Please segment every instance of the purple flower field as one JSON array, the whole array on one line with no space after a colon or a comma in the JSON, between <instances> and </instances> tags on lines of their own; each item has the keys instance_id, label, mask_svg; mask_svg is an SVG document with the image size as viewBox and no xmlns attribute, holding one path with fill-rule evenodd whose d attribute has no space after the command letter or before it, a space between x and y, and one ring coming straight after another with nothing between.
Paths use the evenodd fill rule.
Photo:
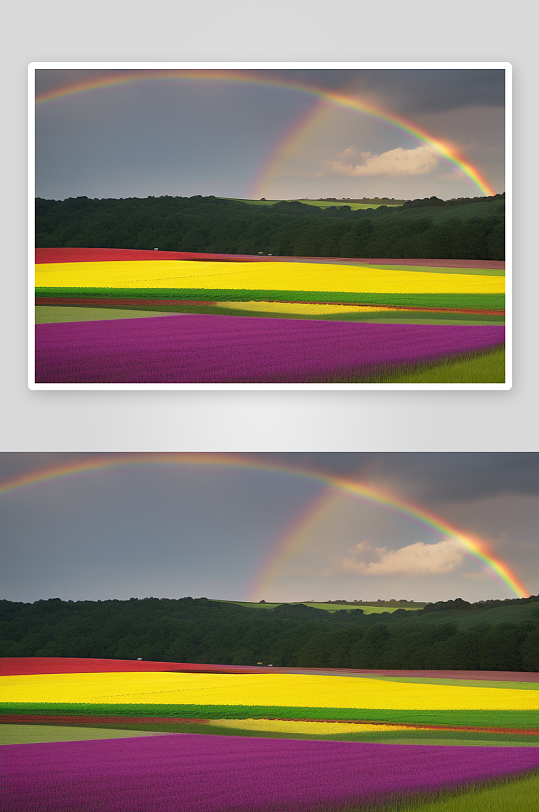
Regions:
<instances>
[{"instance_id":1,"label":"purple flower field","mask_svg":"<svg viewBox=\"0 0 539 812\"><path fill-rule=\"evenodd\" d=\"M209 736L190 734L167 734L149 738L12 745L2 747L3 765L1 812L226 812L298 812L334 808L445 788L451 788L539 768L539 748L433 746Z\"/></svg>"},{"instance_id":2,"label":"purple flower field","mask_svg":"<svg viewBox=\"0 0 539 812\"><path fill-rule=\"evenodd\" d=\"M492 348L504 343L504 326L388 324L183 314L166 318L42 324L36 326L36 383L242 383L330 381L334 375L368 374L382 368L434 361L443 357Z\"/></svg>"}]
</instances>

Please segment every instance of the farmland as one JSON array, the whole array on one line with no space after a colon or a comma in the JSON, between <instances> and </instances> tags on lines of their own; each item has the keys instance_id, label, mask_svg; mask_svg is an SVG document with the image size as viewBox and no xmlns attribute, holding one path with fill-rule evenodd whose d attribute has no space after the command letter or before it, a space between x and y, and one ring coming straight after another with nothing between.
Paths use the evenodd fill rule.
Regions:
<instances>
[{"instance_id":1,"label":"farmland","mask_svg":"<svg viewBox=\"0 0 539 812\"><path fill-rule=\"evenodd\" d=\"M257 206L271 206L281 202L298 202L302 204L314 206L324 209L332 207L340 207L347 206L353 211L367 209L375 209L383 205L389 207L401 206L406 201L402 200L391 200L387 199L375 201L362 202L357 200L344 199L340 200L318 199L297 199L284 201L282 200L268 200L264 199L256 200L229 198L218 198L224 200L232 200Z\"/></svg>"},{"instance_id":2,"label":"farmland","mask_svg":"<svg viewBox=\"0 0 539 812\"><path fill-rule=\"evenodd\" d=\"M418 609L422 609L426 604L418 602L400 601L380 601L376 603L366 603L358 601L352 602L339 601L325 602L307 601L291 604L294 605L303 605L317 609L323 609L329 612L336 612L345 609L353 609L360 608L364 614L396 611L398 609L405 609L413 611ZM251 602L231 601L218 601L224 603L232 603L250 608L265 609L271 609L284 604L273 603L264 601L256 603Z\"/></svg>"},{"instance_id":3,"label":"farmland","mask_svg":"<svg viewBox=\"0 0 539 812\"><path fill-rule=\"evenodd\" d=\"M460 382L475 382L504 382L503 355L496 355L504 346L504 279L503 262L401 261L309 259L192 254L94 249L41 249L36 252L36 383L280 384L386 382L404 376L404 382Z\"/></svg>"},{"instance_id":4,"label":"farmland","mask_svg":"<svg viewBox=\"0 0 539 812\"><path fill-rule=\"evenodd\" d=\"M139 809L178 812L327 812L387 810L459 810L473 799L478 810L490 808L508 790L524 801L532 796L539 759L539 673L501 680L481 672L446 677L421 673L404 680L392 671L382 678L374 672L323 674L308 670L286 674L283 669L203 666L178 663L26 657L5 659L1 662L3 795L0 807L5 812L69 812L75 808L103 812ZM527 806L503 807L520 811Z\"/></svg>"}]
</instances>

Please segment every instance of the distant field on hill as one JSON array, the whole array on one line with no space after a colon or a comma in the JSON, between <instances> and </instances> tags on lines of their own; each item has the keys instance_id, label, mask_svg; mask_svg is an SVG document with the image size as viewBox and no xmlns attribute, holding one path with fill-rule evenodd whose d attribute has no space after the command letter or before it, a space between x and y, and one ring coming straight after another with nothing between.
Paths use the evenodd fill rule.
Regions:
<instances>
[{"instance_id":1,"label":"distant field on hill","mask_svg":"<svg viewBox=\"0 0 539 812\"><path fill-rule=\"evenodd\" d=\"M361 203L343 200L335 201L305 200L301 199L279 200L254 200L221 198L226 200L258 206L273 206L278 203L298 203L316 207L324 210L334 207L342 208L348 206L352 211L365 210L374 210L384 206L391 209L386 216L410 219L415 219L427 216L432 218L436 222L442 222L455 218L465 220L476 217L505 216L505 200L492 201L489 197L482 200L476 199L462 205L451 205L449 201L446 206L423 206L407 208L402 205L403 201L381 201L377 203ZM385 217L381 213L379 217Z\"/></svg>"},{"instance_id":2,"label":"distant field on hill","mask_svg":"<svg viewBox=\"0 0 539 812\"><path fill-rule=\"evenodd\" d=\"M303 605L317 609L321 609L330 612L335 612L344 610L351 611L358 609L362 609L365 614L388 612L393 612L398 609L415 610L421 609L427 604L423 603L414 603L411 605L407 603L397 602L390 604L386 602L380 603L353 603L339 604L333 603L304 601L306 602L293 602L287 605ZM269 609L288 604L272 603L249 602L217 600L218 603L230 603L248 608L263 609Z\"/></svg>"},{"instance_id":3,"label":"distant field on hill","mask_svg":"<svg viewBox=\"0 0 539 812\"><path fill-rule=\"evenodd\" d=\"M381 201L377 203L365 202L367 203L344 200L339 200L333 201L325 200L303 199L271 200L258 200L242 199L218 198L222 199L262 206L271 206L281 202L296 202L318 207L324 209L332 207L337 207L348 206L351 210L366 209L375 209L383 205L390 207L394 207L401 206L403 201Z\"/></svg>"}]
</instances>

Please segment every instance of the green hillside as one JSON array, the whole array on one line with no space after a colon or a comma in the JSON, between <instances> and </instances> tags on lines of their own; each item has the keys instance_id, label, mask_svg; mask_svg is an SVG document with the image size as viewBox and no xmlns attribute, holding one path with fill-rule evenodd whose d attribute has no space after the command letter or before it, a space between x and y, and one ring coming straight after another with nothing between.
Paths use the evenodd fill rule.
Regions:
<instances>
[{"instance_id":1,"label":"green hillside","mask_svg":"<svg viewBox=\"0 0 539 812\"><path fill-rule=\"evenodd\" d=\"M528 598L470 604L461 600L433 603L411 612L403 608L378 613L337 603L335 612L303 604L279 604L272 607L187 597L182 599L150 598L142 599L68 602L54 599L27 604L0 600L0 656L17 657L45 656L151 660L155 661L253 665L261 662L285 667L330 668L539 671L539 596Z\"/></svg>"},{"instance_id":2,"label":"green hillside","mask_svg":"<svg viewBox=\"0 0 539 812\"><path fill-rule=\"evenodd\" d=\"M352 206L344 203L326 208L298 201L250 202L203 196L115 199L70 198L63 201L36 199L36 247L87 247L145 249L232 254L313 257L346 257L503 260L505 235L504 198L498 195L493 197L446 201L433 198L406 202L401 206L378 205L352 210Z\"/></svg>"},{"instance_id":3,"label":"green hillside","mask_svg":"<svg viewBox=\"0 0 539 812\"><path fill-rule=\"evenodd\" d=\"M348 208L352 211L365 210L373 210L385 207L392 210L391 217L397 216L407 219L416 219L420 217L424 217L426 212L436 222L443 222L456 217L460 219L469 219L475 217L487 217L495 215L505 216L505 199L499 196L494 207L492 198L474 198L465 203L448 201L441 201L444 205L436 206L426 202L420 206L405 206L415 201L391 200L383 200L364 202L349 200L337 200L333 201L325 200L292 199L288 200L256 200L225 198L218 198L224 200L232 200L236 202L259 206L273 206L278 203L298 203L304 205L315 206L321 209L340 208Z\"/></svg>"},{"instance_id":4,"label":"green hillside","mask_svg":"<svg viewBox=\"0 0 539 812\"><path fill-rule=\"evenodd\" d=\"M469 629L484 624L495 625L507 623L519 623L528 621L535 622L539 621L539 603L534 601L526 602L514 602L507 601L498 606L493 606L477 604L472 604L467 608L448 608L437 611L427 611L421 613L421 622L436 625L442 625L449 622L456 623L460 629Z\"/></svg>"}]
</instances>

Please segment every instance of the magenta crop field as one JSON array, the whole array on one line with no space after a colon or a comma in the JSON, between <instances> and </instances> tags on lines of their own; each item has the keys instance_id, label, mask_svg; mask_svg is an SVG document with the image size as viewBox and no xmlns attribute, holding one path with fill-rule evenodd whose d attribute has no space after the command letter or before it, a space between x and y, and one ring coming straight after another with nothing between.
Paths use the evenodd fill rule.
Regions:
<instances>
[{"instance_id":1,"label":"magenta crop field","mask_svg":"<svg viewBox=\"0 0 539 812\"><path fill-rule=\"evenodd\" d=\"M317 321L183 314L166 318L42 324L36 326L36 383L225 383L322 382L336 375L368 375L383 369L410 365L499 346L504 342L504 326L389 324Z\"/></svg>"},{"instance_id":2,"label":"magenta crop field","mask_svg":"<svg viewBox=\"0 0 539 812\"><path fill-rule=\"evenodd\" d=\"M3 746L2 812L131 812L138 809L147 812L297 812L365 803L445 788L464 786L469 783L520 773L539 767L539 748L523 748L433 746L291 740L166 734L147 738L13 745Z\"/></svg>"}]
</instances>

